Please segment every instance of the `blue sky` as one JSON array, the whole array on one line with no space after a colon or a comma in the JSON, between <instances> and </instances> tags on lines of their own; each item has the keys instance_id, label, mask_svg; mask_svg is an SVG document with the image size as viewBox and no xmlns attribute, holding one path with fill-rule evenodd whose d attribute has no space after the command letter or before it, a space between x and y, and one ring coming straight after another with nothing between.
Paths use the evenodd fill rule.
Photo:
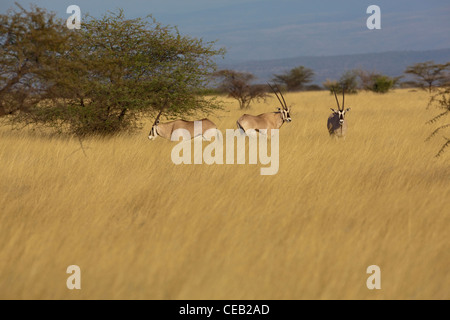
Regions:
<instances>
[{"instance_id":1,"label":"blue sky","mask_svg":"<svg viewBox=\"0 0 450 320\"><path fill-rule=\"evenodd\" d=\"M69 5L75 4L79 6L82 12L95 16L100 16L108 11L123 8L129 18L144 17L151 13L160 23L178 26L182 33L208 40L218 40L218 46L227 47L226 61L237 61L275 59L302 56L320 56L406 50L427 50L450 48L450 0L369 0L322 0L310 1L288 0L143 0L111 0L107 1L93 0L43 0L39 1L15 0L26 7L31 3L55 12L61 17L67 18L66 9ZM367 30L366 21L369 16L366 12L367 7L373 4L381 7L382 30ZM0 4L0 12L4 13L9 8L14 7L14 0L2 0Z\"/></svg>"}]
</instances>

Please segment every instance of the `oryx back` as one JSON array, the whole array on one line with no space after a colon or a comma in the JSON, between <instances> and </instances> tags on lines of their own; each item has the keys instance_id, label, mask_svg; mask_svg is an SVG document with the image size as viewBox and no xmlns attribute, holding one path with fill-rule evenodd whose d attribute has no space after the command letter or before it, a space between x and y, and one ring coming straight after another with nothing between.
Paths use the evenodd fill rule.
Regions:
<instances>
[{"instance_id":1,"label":"oryx back","mask_svg":"<svg viewBox=\"0 0 450 320\"><path fill-rule=\"evenodd\" d=\"M201 120L197 120L201 125L201 132L197 133L196 131L195 124L196 121L189 121L180 119L164 123L155 122L154 127L153 125L149 138L153 135L153 139L157 135L166 139L171 140L173 132L179 129L186 130L190 135L191 140L197 136L204 136L205 132L211 129L217 129L216 125L210 120L205 118Z\"/></svg>"},{"instance_id":2,"label":"oryx back","mask_svg":"<svg viewBox=\"0 0 450 320\"><path fill-rule=\"evenodd\" d=\"M173 125L172 128L171 135L175 130L180 129L184 129L188 131L189 131L191 138L194 138L198 136L204 136L205 132L211 129L217 129L216 125L210 120L205 118L205 119L194 121L179 120L175 120ZM195 132L195 122L201 122L201 133L199 133Z\"/></svg>"},{"instance_id":3,"label":"oryx back","mask_svg":"<svg viewBox=\"0 0 450 320\"><path fill-rule=\"evenodd\" d=\"M279 112L272 112L270 113L266 113L255 116L253 115L245 114L240 117L237 122L238 123L238 127L245 131L251 130L252 129L256 131L262 130L264 129L268 130L273 129L278 129L282 126L283 122Z\"/></svg>"},{"instance_id":4,"label":"oryx back","mask_svg":"<svg viewBox=\"0 0 450 320\"><path fill-rule=\"evenodd\" d=\"M281 92L278 87L278 91L283 99L280 99L276 90L269 84L272 89L276 95L282 107L283 108L278 108L278 112L273 112L265 113L258 115L243 114L237 121L237 127L242 130L248 133L251 129L258 132L261 130L267 130L267 134L271 134L270 130L275 129L280 129L284 122L291 122L290 111Z\"/></svg>"}]
</instances>

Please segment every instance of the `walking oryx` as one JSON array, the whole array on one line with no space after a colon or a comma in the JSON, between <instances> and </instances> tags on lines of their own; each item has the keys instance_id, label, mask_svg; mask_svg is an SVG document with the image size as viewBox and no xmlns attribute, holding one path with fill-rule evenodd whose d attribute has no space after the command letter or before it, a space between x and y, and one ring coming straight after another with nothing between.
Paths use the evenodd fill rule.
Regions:
<instances>
[{"instance_id":1,"label":"walking oryx","mask_svg":"<svg viewBox=\"0 0 450 320\"><path fill-rule=\"evenodd\" d=\"M327 126L330 136L341 138L341 137L345 139L346 134L347 130L347 122L345 118L346 113L350 111L350 107L344 110L345 104L345 90L343 87L343 91L342 110L340 107L338 99L336 93L333 88L333 92L335 96L338 108L338 110L331 108L333 112L329 117L327 122Z\"/></svg>"},{"instance_id":2,"label":"walking oryx","mask_svg":"<svg viewBox=\"0 0 450 320\"><path fill-rule=\"evenodd\" d=\"M269 85L275 94L281 104L282 108L278 108L278 111L274 112L267 113L261 114L256 116L247 114L242 115L237 121L237 127L247 133L250 129L258 132L264 129L268 130L274 129L278 129L286 122L291 122L290 109L286 104L284 97L278 87L277 89L281 96L282 100L280 98L274 88L269 84ZM267 132L268 136L272 133Z\"/></svg>"},{"instance_id":3,"label":"walking oryx","mask_svg":"<svg viewBox=\"0 0 450 320\"><path fill-rule=\"evenodd\" d=\"M198 120L198 123L201 123L201 134L194 131L195 126L194 125L196 121L176 120L165 123L160 123L159 119L162 112L161 110L157 116L148 137L150 140L154 140L158 136L171 140L172 134L175 130L179 129L183 129L187 130L190 134L191 139L201 135L204 139L205 132L211 129L217 129L216 125L211 121L207 119Z\"/></svg>"}]
</instances>

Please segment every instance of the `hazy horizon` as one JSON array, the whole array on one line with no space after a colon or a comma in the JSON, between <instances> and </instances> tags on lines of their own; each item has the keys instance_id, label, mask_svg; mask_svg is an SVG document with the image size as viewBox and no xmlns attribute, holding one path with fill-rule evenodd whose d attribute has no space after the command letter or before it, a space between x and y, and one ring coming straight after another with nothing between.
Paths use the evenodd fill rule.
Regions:
<instances>
[{"instance_id":1,"label":"hazy horizon","mask_svg":"<svg viewBox=\"0 0 450 320\"><path fill-rule=\"evenodd\" d=\"M293 0L280 0L276 1L264 0L202 0L198 1L176 0L156 0L152 1L132 0L125 2L114 0L107 2L80 0L74 1L45 0L41 1L19 0L18 3L28 9L30 2L54 12L61 18L67 18L66 8L74 3L80 7L83 15L87 13L95 17L123 8L128 18L144 17L150 14L158 21L164 24L178 26L181 33L209 41L217 40L217 47L225 47L227 51L225 61L230 62L239 62L255 60L271 60L297 57L302 56L313 57L399 51L425 51L450 48L450 38L448 34L450 30L450 2L442 0L436 0L427 2L415 0L411 1L401 0L393 2L385 0L372 1L348 0L340 2L329 0L305 3ZM367 18L371 15L366 13L368 5L377 4L381 9L381 30L369 30L366 26ZM14 0L4 0L0 5L0 12L4 13L10 8L14 7Z\"/></svg>"}]
</instances>

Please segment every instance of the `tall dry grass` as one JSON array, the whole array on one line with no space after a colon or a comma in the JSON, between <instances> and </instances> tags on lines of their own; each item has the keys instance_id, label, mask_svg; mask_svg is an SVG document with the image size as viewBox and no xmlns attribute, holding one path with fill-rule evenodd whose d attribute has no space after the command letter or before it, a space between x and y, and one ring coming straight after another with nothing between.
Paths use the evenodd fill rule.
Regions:
<instances>
[{"instance_id":1,"label":"tall dry grass","mask_svg":"<svg viewBox=\"0 0 450 320\"><path fill-rule=\"evenodd\" d=\"M334 97L324 92L289 94L285 97L293 106L293 121L280 129L280 169L276 176L260 176L260 165L174 165L170 157L173 143L160 139L153 142L147 140L150 123L137 135L123 135L112 138L91 138L84 141L85 157L77 140L50 136L39 132L0 130L0 299L330 299L450 299L450 293L450 167L447 153L438 160L433 157L441 141L423 142L433 128L424 123L434 112L426 109L427 93L399 90L386 95L363 93L347 97L349 131L346 141L336 141L329 138L325 124L331 107L335 107ZM232 100L225 99L228 110L212 118L221 130L235 127L235 121L242 113ZM66 287L66 267L79 264L82 273L81 290L70 291ZM374 264L381 267L381 290L368 291L366 268ZM279 103L273 99L253 106L252 113L272 111Z\"/></svg>"}]
</instances>

